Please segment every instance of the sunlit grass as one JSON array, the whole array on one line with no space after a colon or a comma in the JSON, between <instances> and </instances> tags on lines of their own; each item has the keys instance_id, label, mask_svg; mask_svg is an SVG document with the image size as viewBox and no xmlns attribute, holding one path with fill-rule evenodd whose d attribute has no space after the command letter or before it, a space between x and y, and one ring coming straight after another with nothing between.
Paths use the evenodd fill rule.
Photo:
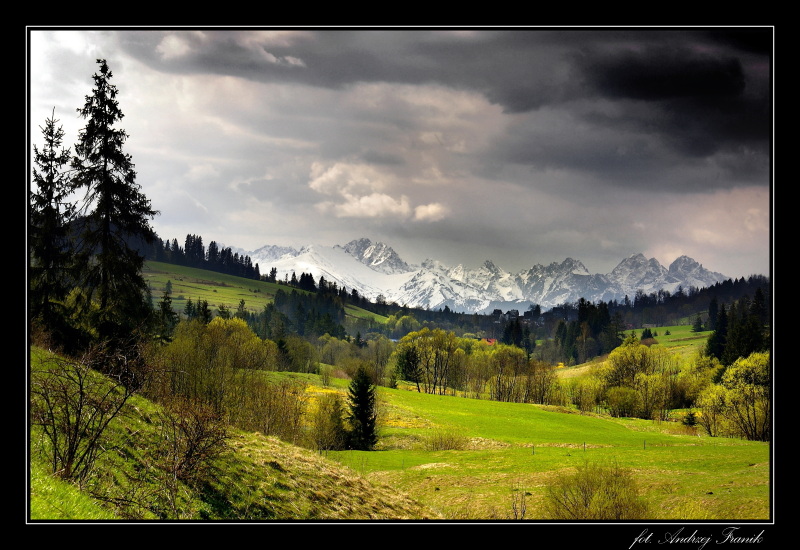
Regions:
<instances>
[{"instance_id":1,"label":"sunlit grass","mask_svg":"<svg viewBox=\"0 0 800 550\"><path fill-rule=\"evenodd\" d=\"M32 460L31 467L29 511L31 520L112 520L119 519L114 513L103 507L73 484L63 481L52 475L40 461Z\"/></svg>"},{"instance_id":2,"label":"sunlit grass","mask_svg":"<svg viewBox=\"0 0 800 550\"><path fill-rule=\"evenodd\" d=\"M682 429L677 423L603 417L596 415L565 414L542 406L420 394L412 391L380 388L382 399L390 413L381 428L382 438L378 452L341 451L328 454L373 479L396 486L449 518L510 519L514 491L525 490L529 519L541 516L547 486L554 476L589 462L614 463L632 470L643 495L651 504L657 519L768 519L770 514L769 467L769 444L732 439L710 438ZM425 441L441 430L458 434L469 442L458 450L426 450Z\"/></svg>"}]
</instances>

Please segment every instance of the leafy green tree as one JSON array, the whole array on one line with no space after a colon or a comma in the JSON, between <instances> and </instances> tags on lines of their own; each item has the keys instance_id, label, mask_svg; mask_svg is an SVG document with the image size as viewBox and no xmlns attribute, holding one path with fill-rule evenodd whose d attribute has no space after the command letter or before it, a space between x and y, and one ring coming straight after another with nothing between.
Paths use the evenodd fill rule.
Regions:
<instances>
[{"instance_id":1,"label":"leafy green tree","mask_svg":"<svg viewBox=\"0 0 800 550\"><path fill-rule=\"evenodd\" d=\"M729 367L725 371L722 377L721 385L726 391L726 415L740 435L750 440L763 441L769 441L771 436L771 364L769 352L755 352L745 357L740 357Z\"/></svg>"},{"instance_id":2,"label":"leafy green tree","mask_svg":"<svg viewBox=\"0 0 800 550\"><path fill-rule=\"evenodd\" d=\"M763 305L757 305L745 295L740 300L735 316L731 315L728 331L726 346L723 353L722 362L727 365L733 364L737 359L746 357L753 353L769 350L769 341L761 317Z\"/></svg>"},{"instance_id":3,"label":"leafy green tree","mask_svg":"<svg viewBox=\"0 0 800 550\"><path fill-rule=\"evenodd\" d=\"M717 384L710 384L704 388L697 398L696 405L700 411L698 422L711 437L715 437L726 434L727 430L726 407L726 392L724 388Z\"/></svg>"},{"instance_id":4,"label":"leafy green tree","mask_svg":"<svg viewBox=\"0 0 800 550\"><path fill-rule=\"evenodd\" d=\"M668 409L673 407L678 393L677 383L678 365L675 356L662 348L649 347L640 343L633 333L622 345L609 354L608 360L600 372L607 389L606 394L608 405L614 415L627 416L637 415L643 418L664 417Z\"/></svg>"},{"instance_id":5,"label":"leafy green tree","mask_svg":"<svg viewBox=\"0 0 800 550\"><path fill-rule=\"evenodd\" d=\"M105 60L98 59L99 71L93 75L95 87L77 113L88 122L79 134L72 163L75 189L84 189L82 248L80 252L80 264L82 268L82 284L88 302L96 301L98 305L93 323L100 338L111 341L129 335L141 327L152 311L149 300L147 284L141 273L145 257L132 244L137 241L153 242L155 234L148 221L157 214L136 182L136 174L131 157L122 150L128 134L115 126L123 117L117 99L117 88L110 83L112 74Z\"/></svg>"},{"instance_id":6,"label":"leafy green tree","mask_svg":"<svg viewBox=\"0 0 800 550\"><path fill-rule=\"evenodd\" d=\"M695 318L694 323L693 321L692 331L695 332L700 332L703 330L703 326L701 316L698 314Z\"/></svg>"},{"instance_id":7,"label":"leafy green tree","mask_svg":"<svg viewBox=\"0 0 800 550\"><path fill-rule=\"evenodd\" d=\"M41 150L34 144L33 188L30 194L29 233L30 270L29 274L30 288L29 304L31 319L60 341L66 341L67 317L63 304L71 285L70 267L73 263L71 246L68 237L68 225L74 212L74 206L68 199L70 185L65 169L70 159L70 151L62 147L64 132L53 116L47 119L41 128L45 144Z\"/></svg>"},{"instance_id":8,"label":"leafy green tree","mask_svg":"<svg viewBox=\"0 0 800 550\"><path fill-rule=\"evenodd\" d=\"M396 369L401 379L415 383L419 393L420 387L421 374L419 353L416 346L412 344L407 344L403 341L403 345L398 347L396 351Z\"/></svg>"},{"instance_id":9,"label":"leafy green tree","mask_svg":"<svg viewBox=\"0 0 800 550\"><path fill-rule=\"evenodd\" d=\"M751 312L758 320L761 324L768 323L768 312L766 299L760 286L755 291L753 300L751 306Z\"/></svg>"},{"instance_id":10,"label":"leafy green tree","mask_svg":"<svg viewBox=\"0 0 800 550\"><path fill-rule=\"evenodd\" d=\"M194 302L190 298L186 303L184 307L184 314L186 315L186 319L189 320L196 319L197 313Z\"/></svg>"},{"instance_id":11,"label":"leafy green tree","mask_svg":"<svg viewBox=\"0 0 800 550\"><path fill-rule=\"evenodd\" d=\"M230 319L231 317L230 308L223 304L219 304L218 306L217 317L224 319Z\"/></svg>"},{"instance_id":12,"label":"leafy green tree","mask_svg":"<svg viewBox=\"0 0 800 550\"><path fill-rule=\"evenodd\" d=\"M247 312L244 299L240 299L240 301L237 307L237 309L234 315L237 318L246 320L248 315Z\"/></svg>"},{"instance_id":13,"label":"leafy green tree","mask_svg":"<svg viewBox=\"0 0 800 550\"><path fill-rule=\"evenodd\" d=\"M350 447L357 450L373 450L378 441L377 426L377 412L376 391L369 374L364 366L360 366L352 380L348 390L348 401L349 410L348 419L350 426Z\"/></svg>"},{"instance_id":14,"label":"leafy green tree","mask_svg":"<svg viewBox=\"0 0 800 550\"><path fill-rule=\"evenodd\" d=\"M418 391L444 394L456 375L457 353L457 339L454 333L437 328L432 330L424 326L421 330L407 334L401 339L395 351L395 356L398 360L405 379L416 382ZM409 348L414 348L413 352L409 352Z\"/></svg>"}]
</instances>

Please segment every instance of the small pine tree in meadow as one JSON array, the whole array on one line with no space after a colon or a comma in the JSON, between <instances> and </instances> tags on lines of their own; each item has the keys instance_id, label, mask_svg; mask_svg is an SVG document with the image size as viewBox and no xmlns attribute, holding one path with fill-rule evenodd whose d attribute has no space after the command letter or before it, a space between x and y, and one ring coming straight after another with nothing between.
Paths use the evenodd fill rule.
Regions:
<instances>
[{"instance_id":1,"label":"small pine tree in meadow","mask_svg":"<svg viewBox=\"0 0 800 550\"><path fill-rule=\"evenodd\" d=\"M369 374L362 365L357 371L351 382L348 392L349 402L349 411L348 420L350 424L350 448L358 450L372 450L378 442L377 429L377 412L376 391Z\"/></svg>"}]
</instances>

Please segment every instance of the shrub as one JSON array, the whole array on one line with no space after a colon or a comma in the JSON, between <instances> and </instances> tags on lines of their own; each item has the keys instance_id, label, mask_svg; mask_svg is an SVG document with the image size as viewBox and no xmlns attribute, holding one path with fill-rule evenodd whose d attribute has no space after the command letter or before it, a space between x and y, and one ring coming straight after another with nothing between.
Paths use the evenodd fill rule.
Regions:
<instances>
[{"instance_id":1,"label":"shrub","mask_svg":"<svg viewBox=\"0 0 800 550\"><path fill-rule=\"evenodd\" d=\"M545 513L549 518L561 520L631 520L646 519L649 514L649 508L645 501L639 496L635 480L630 471L615 465L607 466L587 463L572 474L561 475L548 489L545 501Z\"/></svg>"},{"instance_id":2,"label":"shrub","mask_svg":"<svg viewBox=\"0 0 800 550\"><path fill-rule=\"evenodd\" d=\"M326 387L330 385L333 368L332 366L325 364L320 364L319 369L319 374L322 385Z\"/></svg>"},{"instance_id":3,"label":"shrub","mask_svg":"<svg viewBox=\"0 0 800 550\"><path fill-rule=\"evenodd\" d=\"M222 418L212 407L197 400L176 398L165 405L159 415L163 444L159 450L161 455L161 467L173 478L187 482L194 482L202 480L210 470L214 460L228 450L227 442L229 438L227 427Z\"/></svg>"},{"instance_id":4,"label":"shrub","mask_svg":"<svg viewBox=\"0 0 800 550\"><path fill-rule=\"evenodd\" d=\"M130 382L131 377L122 371L118 377L100 375L94 367L102 367L109 370L109 366L118 363L116 355L103 348L93 348L78 360L53 356L42 361L31 369L30 402L31 424L41 428L48 445L43 446L52 468L53 473L64 479L84 481L91 470L96 458L104 449L104 433L110 422L118 416L133 392Z\"/></svg>"},{"instance_id":5,"label":"shrub","mask_svg":"<svg viewBox=\"0 0 800 550\"><path fill-rule=\"evenodd\" d=\"M260 432L265 435L271 435L294 444L302 440L302 419L305 412L307 400L306 386L303 382L287 379L273 382L260 378L251 378L245 387L237 407L231 406L229 410L230 422L234 425L243 429Z\"/></svg>"},{"instance_id":6,"label":"shrub","mask_svg":"<svg viewBox=\"0 0 800 550\"><path fill-rule=\"evenodd\" d=\"M321 451L326 450L341 450L345 449L348 437L344 424L344 406L342 397L335 393L328 393L319 397L316 407L310 416L309 443L311 448Z\"/></svg>"},{"instance_id":7,"label":"shrub","mask_svg":"<svg viewBox=\"0 0 800 550\"><path fill-rule=\"evenodd\" d=\"M422 440L422 446L424 450L431 451L458 450L463 450L468 447L469 441L467 437L459 433L452 430L443 430L437 429L424 436Z\"/></svg>"}]
</instances>

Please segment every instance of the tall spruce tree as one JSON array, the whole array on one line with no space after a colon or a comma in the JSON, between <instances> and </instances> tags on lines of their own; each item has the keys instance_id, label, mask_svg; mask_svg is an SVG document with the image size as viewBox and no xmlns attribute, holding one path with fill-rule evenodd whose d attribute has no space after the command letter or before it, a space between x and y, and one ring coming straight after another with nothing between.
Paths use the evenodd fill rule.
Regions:
<instances>
[{"instance_id":1,"label":"tall spruce tree","mask_svg":"<svg viewBox=\"0 0 800 550\"><path fill-rule=\"evenodd\" d=\"M712 296L709 304L708 313L708 330L716 330L717 326L717 321L719 310L719 305L716 296Z\"/></svg>"},{"instance_id":2,"label":"tall spruce tree","mask_svg":"<svg viewBox=\"0 0 800 550\"><path fill-rule=\"evenodd\" d=\"M82 286L84 290L84 311L92 311L91 321L101 339L112 341L129 336L142 326L152 311L146 283L141 273L144 261L143 255L131 245L135 241L151 243L156 236L148 221L157 214L136 182L136 174L131 157L122 150L129 134L115 126L123 117L117 99L117 88L109 82L113 75L104 59L98 59L99 71L93 75L95 87L77 113L88 122L80 132L72 164L74 172L73 182L76 188L85 190L81 240Z\"/></svg>"},{"instance_id":3,"label":"tall spruce tree","mask_svg":"<svg viewBox=\"0 0 800 550\"><path fill-rule=\"evenodd\" d=\"M364 367L360 366L352 380L348 390L349 404L349 413L348 418L350 425L350 448L358 450L372 450L378 442L377 427L377 409L375 388L369 375Z\"/></svg>"},{"instance_id":4,"label":"tall spruce tree","mask_svg":"<svg viewBox=\"0 0 800 550\"><path fill-rule=\"evenodd\" d=\"M171 340L173 332L179 321L179 316L173 309L171 293L171 282L169 279L161 300L158 305L157 324L159 335L163 342Z\"/></svg>"},{"instance_id":5,"label":"tall spruce tree","mask_svg":"<svg viewBox=\"0 0 800 550\"><path fill-rule=\"evenodd\" d=\"M66 170L70 160L71 152L62 147L64 132L62 126L58 126L53 114L41 129L44 141L42 149L34 145L33 185L30 193L28 242L29 246L29 290L30 320L41 327L56 339L58 345L65 344L67 325L67 315L63 303L71 287L70 267L74 264L68 232L69 223L74 212L74 204L68 200L70 185Z\"/></svg>"},{"instance_id":6,"label":"tall spruce tree","mask_svg":"<svg viewBox=\"0 0 800 550\"><path fill-rule=\"evenodd\" d=\"M716 318L715 329L709 337L706 343L706 355L722 360L727 343L728 323L728 316L724 302L719 307Z\"/></svg>"}]
</instances>

